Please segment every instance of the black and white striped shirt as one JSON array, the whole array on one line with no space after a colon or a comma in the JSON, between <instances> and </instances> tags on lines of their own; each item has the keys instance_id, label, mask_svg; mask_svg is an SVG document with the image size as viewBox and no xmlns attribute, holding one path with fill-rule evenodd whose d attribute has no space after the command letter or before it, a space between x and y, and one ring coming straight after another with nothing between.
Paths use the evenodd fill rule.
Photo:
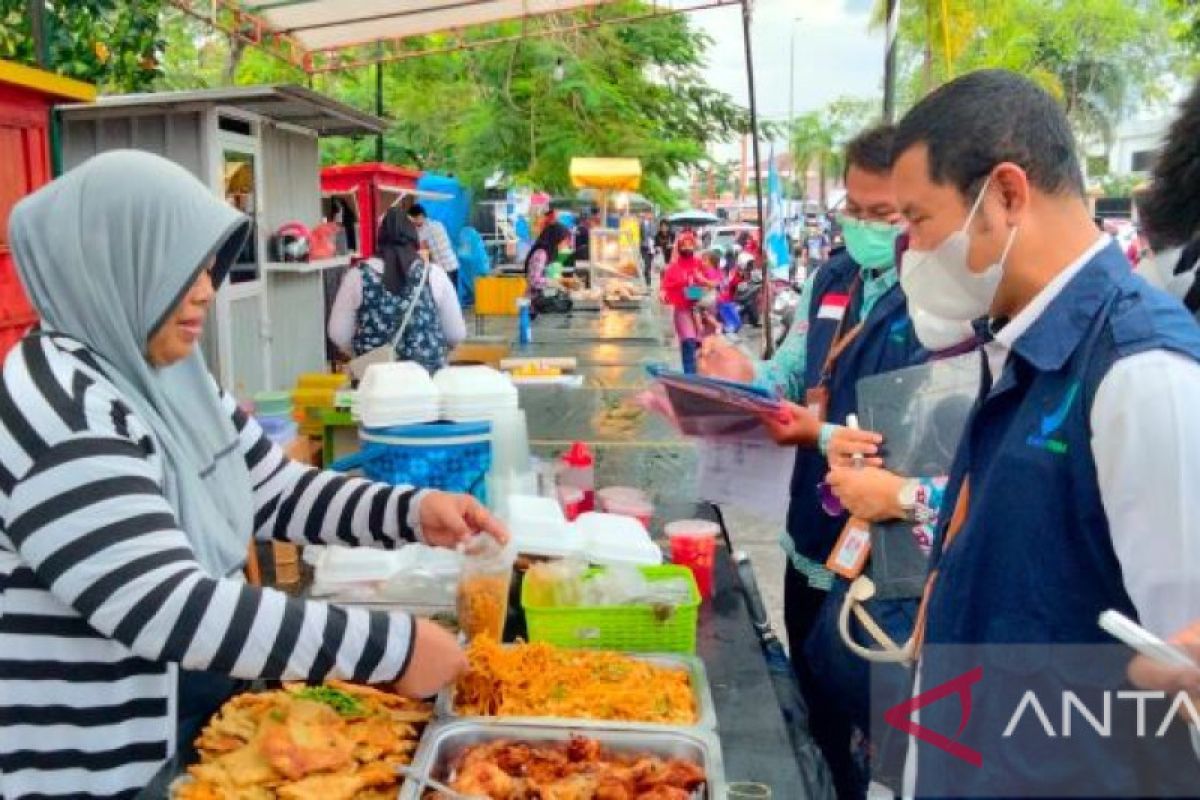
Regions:
<instances>
[{"instance_id":1,"label":"black and white striped shirt","mask_svg":"<svg viewBox=\"0 0 1200 800\"><path fill-rule=\"evenodd\" d=\"M406 615L342 607L296 599L232 579L214 579L201 569L163 494L162 466L153 436L123 402L93 356L78 343L62 337L29 337L7 357L0 382L0 799L133 796L174 752L177 669L209 670L240 678L389 681L403 672L410 656L414 621ZM416 538L409 521L414 492L323 472L290 461L225 394L221 397L235 422L254 489L255 538L304 543L339 543L391 548Z\"/></svg>"}]
</instances>

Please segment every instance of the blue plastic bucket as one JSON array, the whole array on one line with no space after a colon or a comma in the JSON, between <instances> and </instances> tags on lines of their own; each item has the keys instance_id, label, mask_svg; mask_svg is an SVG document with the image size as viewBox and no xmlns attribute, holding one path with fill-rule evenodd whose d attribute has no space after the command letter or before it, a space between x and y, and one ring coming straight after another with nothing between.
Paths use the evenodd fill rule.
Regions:
<instances>
[{"instance_id":1,"label":"blue plastic bucket","mask_svg":"<svg viewBox=\"0 0 1200 800\"><path fill-rule=\"evenodd\" d=\"M386 428L361 428L359 435L362 446L358 453L336 461L330 468L342 472L358 469L370 480L397 485L406 485L470 494L486 504L486 477L492 462L491 426L489 422L439 422Z\"/></svg>"}]
</instances>

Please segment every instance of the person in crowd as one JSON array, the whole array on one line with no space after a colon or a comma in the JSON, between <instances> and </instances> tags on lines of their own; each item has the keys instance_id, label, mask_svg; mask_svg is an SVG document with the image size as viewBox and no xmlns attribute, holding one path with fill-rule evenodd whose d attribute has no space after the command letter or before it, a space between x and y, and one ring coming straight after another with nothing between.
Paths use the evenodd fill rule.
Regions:
<instances>
[{"instance_id":1,"label":"person in crowd","mask_svg":"<svg viewBox=\"0 0 1200 800\"><path fill-rule=\"evenodd\" d=\"M1200 82L1197 82L1183 102L1153 168L1150 187L1137 198L1139 219L1153 254L1140 265L1139 272L1147 281L1179 298L1194 315L1200 314L1200 282L1197 268L1200 263Z\"/></svg>"},{"instance_id":2,"label":"person in crowd","mask_svg":"<svg viewBox=\"0 0 1200 800\"><path fill-rule=\"evenodd\" d=\"M525 260L525 268L531 297L544 289L547 283L546 273L549 263L558 258L563 251L572 247L571 233L551 212L537 238L533 243Z\"/></svg>"},{"instance_id":3,"label":"person in crowd","mask_svg":"<svg viewBox=\"0 0 1200 800\"><path fill-rule=\"evenodd\" d=\"M822 265L829 259L831 252L830 237L819 224L811 226L805 239L805 265L809 271L815 270Z\"/></svg>"},{"instance_id":4,"label":"person in crowd","mask_svg":"<svg viewBox=\"0 0 1200 800\"><path fill-rule=\"evenodd\" d=\"M579 263L581 262L586 263L590 261L590 229L591 225L589 216L581 213L574 231L573 249L573 253L574 262Z\"/></svg>"},{"instance_id":5,"label":"person in crowd","mask_svg":"<svg viewBox=\"0 0 1200 800\"><path fill-rule=\"evenodd\" d=\"M654 234L653 217L651 212L647 211L642 213L640 221L639 240L639 248L643 266L643 274L647 286L651 285L653 274Z\"/></svg>"},{"instance_id":6,"label":"person in crowd","mask_svg":"<svg viewBox=\"0 0 1200 800\"><path fill-rule=\"evenodd\" d=\"M717 315L722 293L722 286L724 279L721 269L721 251L708 248L701 253L699 267L693 274L690 285L698 288L700 295L693 308L696 326L701 338L717 333L723 328Z\"/></svg>"},{"instance_id":7,"label":"person in crowd","mask_svg":"<svg viewBox=\"0 0 1200 800\"><path fill-rule=\"evenodd\" d=\"M823 268L806 280L793 328L772 360L755 363L736 348L715 338L705 341L699 364L703 373L777 390L787 399L785 420L764 419L767 429L779 444L797 447L786 533L780 540L789 557L785 575L784 613L793 664L810 711L810 729L830 766L839 798L862 797L867 784L849 749L856 718L846 697L828 690L827 676L818 675L804 647L835 578L824 566L848 518L844 515L831 516L823 510L818 488L828 471L825 452L833 441L853 450L875 445L875 435L846 428L847 415L857 410L856 385L859 379L923 362L926 355L914 333L893 261L902 218L892 182L893 128L883 125L860 133L846 148L846 250L835 253Z\"/></svg>"},{"instance_id":8,"label":"person in crowd","mask_svg":"<svg viewBox=\"0 0 1200 800\"><path fill-rule=\"evenodd\" d=\"M676 251L662 278L660 294L663 302L672 308L674 328L680 345L682 368L685 373L691 374L696 372L696 358L701 339L695 316L696 298L692 290L696 285L696 277L702 269L700 259L696 256L697 240L693 231L683 231L676 241Z\"/></svg>"},{"instance_id":9,"label":"person in crowd","mask_svg":"<svg viewBox=\"0 0 1200 800\"><path fill-rule=\"evenodd\" d=\"M414 542L452 548L480 530L506 541L504 527L471 497L373 483L292 463L211 379L198 346L207 313L249 228L248 221L180 166L151 154L129 150L98 155L15 205L10 218L10 242L21 279L42 322L7 356L0 381L0 636L0 795L6 798L69 796L108 798L135 796L236 687L233 679L320 681L331 678L393 684L405 695L424 697L453 680L467 662L454 638L436 625L399 612L335 606L247 584L241 576L251 539L396 548Z\"/></svg>"},{"instance_id":10,"label":"person in crowd","mask_svg":"<svg viewBox=\"0 0 1200 800\"><path fill-rule=\"evenodd\" d=\"M977 668L992 681L971 702L972 746L1004 768L980 769L910 737L903 795L994 796L1026 793L1155 796L1194 791L1200 772L1182 729L1149 739L1134 738L1136 710L1114 709L1112 738L1076 730L1053 759L1044 756L1054 741L1031 729L1011 738L1000 736L1030 684L1056 702L1068 691L1110 690L1120 686L1128 655L1066 645L1112 645L1096 623L1102 610L1117 609L1164 635L1200 615L1200 594L1193 556L1200 544L1200 522L1190 503L1200 464L1200 330L1181 304L1132 275L1120 247L1097 231L1088 209L1071 127L1056 100L1026 78L991 69L954 79L919 102L897 126L895 188L912 237L900 270L909 302L960 323L987 316L989 340L982 349L983 387L948 482L931 556L933 564L911 644L917 663L915 696ZM953 702L921 707L920 724L930 730L959 730L961 715Z\"/></svg>"},{"instance_id":11,"label":"person in crowd","mask_svg":"<svg viewBox=\"0 0 1200 800\"><path fill-rule=\"evenodd\" d=\"M466 325L453 283L440 266L423 262L418 255L419 236L411 218L397 206L386 212L376 238L376 256L347 271L335 297L327 332L330 339L346 357L356 357L394 341L407 316L408 322L395 348L400 360L415 360L432 372L445 366L450 350L466 338Z\"/></svg>"},{"instance_id":12,"label":"person in crowd","mask_svg":"<svg viewBox=\"0 0 1200 800\"><path fill-rule=\"evenodd\" d=\"M442 268L457 292L459 264L457 254L445 227L440 221L429 218L426 210L420 203L414 203L406 211L418 231L421 247L429 252L430 260Z\"/></svg>"},{"instance_id":13,"label":"person in crowd","mask_svg":"<svg viewBox=\"0 0 1200 800\"><path fill-rule=\"evenodd\" d=\"M656 255L661 261L661 266L665 266L669 257L673 250L674 241L672 233L668 222L665 219L660 221L656 232L654 236L654 246L656 251Z\"/></svg>"}]
</instances>

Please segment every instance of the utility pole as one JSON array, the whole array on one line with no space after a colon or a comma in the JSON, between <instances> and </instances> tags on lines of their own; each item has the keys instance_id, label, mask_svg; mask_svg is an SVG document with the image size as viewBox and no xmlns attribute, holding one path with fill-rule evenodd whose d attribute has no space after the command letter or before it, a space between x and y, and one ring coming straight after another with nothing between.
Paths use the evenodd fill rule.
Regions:
<instances>
[{"instance_id":1,"label":"utility pole","mask_svg":"<svg viewBox=\"0 0 1200 800\"><path fill-rule=\"evenodd\" d=\"M755 183L755 190L760 246L765 252L766 242L766 222L764 218L763 193L758 121L751 36L751 0L741 0L743 16L743 33L749 96L749 108ZM763 311L764 355L769 358L775 348L770 314L772 306L771 277L765 263L760 265L763 271L762 292Z\"/></svg>"},{"instance_id":2,"label":"utility pole","mask_svg":"<svg viewBox=\"0 0 1200 800\"><path fill-rule=\"evenodd\" d=\"M884 72L884 87L883 118L885 123L891 123L895 121L897 43L899 8L899 0L886 0L886 46Z\"/></svg>"},{"instance_id":3,"label":"utility pole","mask_svg":"<svg viewBox=\"0 0 1200 800\"><path fill-rule=\"evenodd\" d=\"M383 92L384 84L382 59L383 55L382 43L376 47L378 59L375 65L375 110L376 116L382 118L384 113L384 101ZM385 160L384 139L384 133L379 133L376 138L376 161L382 164Z\"/></svg>"},{"instance_id":4,"label":"utility pole","mask_svg":"<svg viewBox=\"0 0 1200 800\"><path fill-rule=\"evenodd\" d=\"M788 190L788 197L791 201L795 196L795 188L797 184L795 158L793 141L794 137L794 110L795 56L796 26L803 18L797 17L792 20L789 65L789 75L787 149L792 166L791 183Z\"/></svg>"}]
</instances>

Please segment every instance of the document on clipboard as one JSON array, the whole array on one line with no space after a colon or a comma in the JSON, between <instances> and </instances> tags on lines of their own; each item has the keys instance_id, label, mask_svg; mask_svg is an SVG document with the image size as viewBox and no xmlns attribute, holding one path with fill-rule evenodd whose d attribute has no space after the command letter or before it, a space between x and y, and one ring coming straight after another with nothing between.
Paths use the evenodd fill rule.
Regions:
<instances>
[{"instance_id":1,"label":"document on clipboard","mask_svg":"<svg viewBox=\"0 0 1200 800\"><path fill-rule=\"evenodd\" d=\"M648 372L663 388L681 432L686 435L705 437L723 437L749 434L762 429L761 414L779 414L782 403L769 392L755 386L702 376L690 375L659 367L649 367Z\"/></svg>"}]
</instances>

